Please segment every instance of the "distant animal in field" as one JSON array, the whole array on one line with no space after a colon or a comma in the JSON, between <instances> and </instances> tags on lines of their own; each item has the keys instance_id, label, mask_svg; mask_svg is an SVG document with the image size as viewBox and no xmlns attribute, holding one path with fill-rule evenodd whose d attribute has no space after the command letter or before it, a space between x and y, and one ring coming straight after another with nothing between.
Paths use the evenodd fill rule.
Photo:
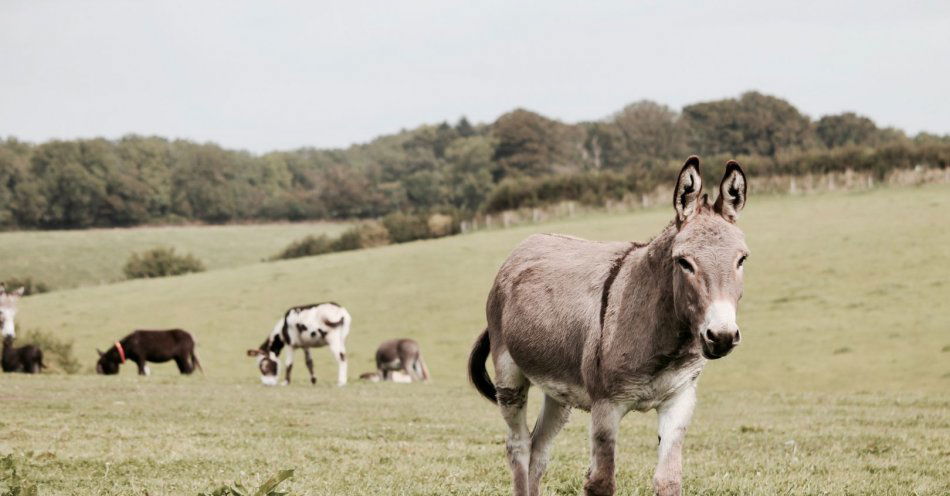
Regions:
<instances>
[{"instance_id":1,"label":"distant animal in field","mask_svg":"<svg viewBox=\"0 0 950 496\"><path fill-rule=\"evenodd\" d=\"M21 287L11 292L7 292L4 286L0 284L0 334L4 337L15 337L15 326L14 321L17 311L17 305L24 292L24 288Z\"/></svg>"},{"instance_id":2,"label":"distant animal in field","mask_svg":"<svg viewBox=\"0 0 950 496\"><path fill-rule=\"evenodd\" d=\"M139 375L147 376L151 374L148 363L162 363L174 360L181 374L190 374L196 369L203 371L195 349L195 341L190 333L181 329L171 329L169 330L136 330L124 337L104 352L97 349L99 356L96 368L97 374L112 375L118 373L121 365L128 361L134 362L137 366Z\"/></svg>"},{"instance_id":3,"label":"distant animal in field","mask_svg":"<svg viewBox=\"0 0 950 496\"><path fill-rule=\"evenodd\" d=\"M396 383L413 383L413 377L399 370L395 370L390 372L388 379L383 379L381 375L378 371L364 373L360 375L360 379L365 381L374 382L390 381Z\"/></svg>"},{"instance_id":4,"label":"distant animal in field","mask_svg":"<svg viewBox=\"0 0 950 496\"><path fill-rule=\"evenodd\" d=\"M303 350L312 385L316 383L310 349L327 346L338 365L337 386L344 386L347 381L347 366L345 344L351 325L351 316L344 307L332 302L328 302L289 308L277 322L267 339L256 349L247 349L247 355L256 358L263 385L277 385L279 380L279 357L285 346L290 346L285 362L285 377L283 384L290 384L295 350L299 348Z\"/></svg>"},{"instance_id":5,"label":"distant animal in field","mask_svg":"<svg viewBox=\"0 0 950 496\"><path fill-rule=\"evenodd\" d=\"M630 411L658 410L659 457L653 480L654 493L665 496L682 494L682 442L696 402L696 382L707 360L724 357L741 341L735 313L743 290L743 265L749 251L736 221L746 202L746 177L738 163L729 160L714 204L703 193L698 157L690 157L679 173L673 196L675 219L650 243L594 242L561 235L533 235L519 245L501 267L487 299L487 328L478 338L469 358L469 376L480 393L499 406L509 430L506 444L515 495L539 495L552 441L568 418L571 407L591 411L591 464L583 487L586 495L614 495L615 447L620 419ZM533 431L529 431L524 412L529 385L537 385L545 393L543 405ZM484 363L490 354L494 364L495 384L490 380Z\"/></svg>"},{"instance_id":6,"label":"distant animal in field","mask_svg":"<svg viewBox=\"0 0 950 496\"><path fill-rule=\"evenodd\" d=\"M429 378L429 371L421 355L420 346L414 339L394 339L383 342L379 347L376 353L376 360L377 372L381 380L396 380L392 377L394 372L400 372L408 377L413 381L420 381L427 382Z\"/></svg>"},{"instance_id":7,"label":"distant animal in field","mask_svg":"<svg viewBox=\"0 0 950 496\"><path fill-rule=\"evenodd\" d=\"M0 364L4 372L39 373L44 367L42 350L33 345L27 345L20 347L13 346L16 334L14 321L17 311L17 305L24 292L23 287L8 293L5 287L0 283L0 334L3 340Z\"/></svg>"},{"instance_id":8,"label":"distant animal in field","mask_svg":"<svg viewBox=\"0 0 950 496\"><path fill-rule=\"evenodd\" d=\"M14 338L11 336L3 336L2 355L2 370L5 372L21 372L31 374L37 374L46 366L43 362L43 355L42 350L33 345L27 345L20 347L13 347Z\"/></svg>"}]
</instances>

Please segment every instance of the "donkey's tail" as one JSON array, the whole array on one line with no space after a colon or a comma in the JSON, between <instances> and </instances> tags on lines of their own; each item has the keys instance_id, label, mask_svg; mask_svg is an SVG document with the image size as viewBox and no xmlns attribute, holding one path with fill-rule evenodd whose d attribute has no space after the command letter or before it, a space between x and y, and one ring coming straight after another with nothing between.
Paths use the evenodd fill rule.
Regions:
<instances>
[{"instance_id":1,"label":"donkey's tail","mask_svg":"<svg viewBox=\"0 0 950 496\"><path fill-rule=\"evenodd\" d=\"M197 352L195 351L194 346L191 352L191 356L192 362L197 369L203 374L203 368L198 358Z\"/></svg>"},{"instance_id":2,"label":"donkey's tail","mask_svg":"<svg viewBox=\"0 0 950 496\"><path fill-rule=\"evenodd\" d=\"M486 365L486 361L490 353L490 342L487 328L477 339L474 345L470 355L468 367L470 380L479 393L492 402L497 404L496 395L496 389L487 372Z\"/></svg>"}]
</instances>

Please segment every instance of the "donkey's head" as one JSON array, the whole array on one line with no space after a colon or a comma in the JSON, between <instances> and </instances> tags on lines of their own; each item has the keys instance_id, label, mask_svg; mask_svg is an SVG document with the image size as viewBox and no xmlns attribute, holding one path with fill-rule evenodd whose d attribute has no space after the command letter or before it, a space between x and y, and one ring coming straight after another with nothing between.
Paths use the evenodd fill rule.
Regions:
<instances>
[{"instance_id":1,"label":"donkey's head","mask_svg":"<svg viewBox=\"0 0 950 496\"><path fill-rule=\"evenodd\" d=\"M256 358L259 371L260 371L262 384L275 387L278 383L279 364L277 356L272 352L264 349L247 349L247 355Z\"/></svg>"},{"instance_id":2,"label":"donkey's head","mask_svg":"<svg viewBox=\"0 0 950 496\"><path fill-rule=\"evenodd\" d=\"M96 366L96 373L102 375L113 375L119 373L120 367L124 360L117 348L114 346L104 352L97 348L96 350L99 356Z\"/></svg>"},{"instance_id":3,"label":"donkey's head","mask_svg":"<svg viewBox=\"0 0 950 496\"><path fill-rule=\"evenodd\" d=\"M4 286L0 285L0 330L3 338L11 337L15 337L15 330L14 319L17 312L17 303L24 293L24 288L21 287L12 292L7 292Z\"/></svg>"},{"instance_id":4,"label":"donkey's head","mask_svg":"<svg viewBox=\"0 0 950 496\"><path fill-rule=\"evenodd\" d=\"M743 290L743 265L749 253L743 233L735 224L739 214L746 202L747 184L745 175L737 162L728 161L715 204L709 204L707 195L702 194L702 181L699 169L699 159L694 156L688 159L680 172L674 193L677 232L672 245L674 302L678 316L687 321L701 344L703 356L710 359L720 358L728 354L741 338L736 319L737 306Z\"/></svg>"}]
</instances>

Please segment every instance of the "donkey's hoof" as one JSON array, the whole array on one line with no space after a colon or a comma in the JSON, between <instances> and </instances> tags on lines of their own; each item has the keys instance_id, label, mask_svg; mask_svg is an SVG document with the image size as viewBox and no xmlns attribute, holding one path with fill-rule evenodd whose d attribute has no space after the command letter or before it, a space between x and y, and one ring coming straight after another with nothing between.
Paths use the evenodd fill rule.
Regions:
<instances>
[{"instance_id":1,"label":"donkey's hoof","mask_svg":"<svg viewBox=\"0 0 950 496\"><path fill-rule=\"evenodd\" d=\"M614 482L611 480L588 480L584 486L584 496L611 496L615 494Z\"/></svg>"},{"instance_id":2,"label":"donkey's hoof","mask_svg":"<svg viewBox=\"0 0 950 496\"><path fill-rule=\"evenodd\" d=\"M311 384L315 385L317 383L317 379L315 377L311 377L310 382L311 380Z\"/></svg>"},{"instance_id":3,"label":"donkey's hoof","mask_svg":"<svg viewBox=\"0 0 950 496\"><path fill-rule=\"evenodd\" d=\"M681 483L679 480L669 479L654 478L654 494L657 496L679 496L682 494L681 489Z\"/></svg>"}]
</instances>

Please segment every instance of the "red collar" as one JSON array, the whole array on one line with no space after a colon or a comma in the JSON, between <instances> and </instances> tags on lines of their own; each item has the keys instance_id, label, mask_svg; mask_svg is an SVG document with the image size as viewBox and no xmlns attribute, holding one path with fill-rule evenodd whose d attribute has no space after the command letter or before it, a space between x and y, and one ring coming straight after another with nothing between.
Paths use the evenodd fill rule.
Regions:
<instances>
[{"instance_id":1,"label":"red collar","mask_svg":"<svg viewBox=\"0 0 950 496\"><path fill-rule=\"evenodd\" d=\"M124 349L120 342L116 341L115 345L120 356L121 362L119 363L123 363L126 361L126 357Z\"/></svg>"}]
</instances>

